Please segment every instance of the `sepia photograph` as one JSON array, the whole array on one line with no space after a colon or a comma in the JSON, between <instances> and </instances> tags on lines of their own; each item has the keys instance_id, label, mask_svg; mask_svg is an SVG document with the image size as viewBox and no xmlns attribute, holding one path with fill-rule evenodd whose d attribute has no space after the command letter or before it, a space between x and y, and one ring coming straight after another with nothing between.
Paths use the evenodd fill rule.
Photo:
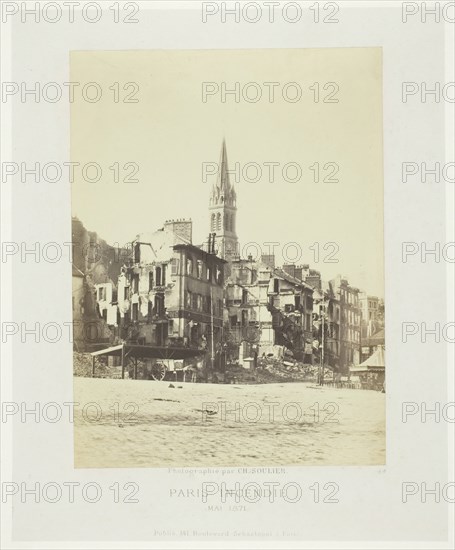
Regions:
<instances>
[{"instance_id":1,"label":"sepia photograph","mask_svg":"<svg viewBox=\"0 0 455 550\"><path fill-rule=\"evenodd\" d=\"M71 52L71 81L85 83L85 95L93 101L75 101L71 106L71 159L76 168L72 188L74 372L74 402L98 404L80 414L74 428L76 467L254 466L259 465L385 465L385 385L382 109L381 48L295 49L291 50Z\"/></svg>"},{"instance_id":2,"label":"sepia photograph","mask_svg":"<svg viewBox=\"0 0 455 550\"><path fill-rule=\"evenodd\" d=\"M1 25L1 297L0 444L1 498L0 547L13 550L212 549L454 549L455 306L454 37L455 2L329 1L82 0L78 1L10 0L0 3Z\"/></svg>"}]
</instances>

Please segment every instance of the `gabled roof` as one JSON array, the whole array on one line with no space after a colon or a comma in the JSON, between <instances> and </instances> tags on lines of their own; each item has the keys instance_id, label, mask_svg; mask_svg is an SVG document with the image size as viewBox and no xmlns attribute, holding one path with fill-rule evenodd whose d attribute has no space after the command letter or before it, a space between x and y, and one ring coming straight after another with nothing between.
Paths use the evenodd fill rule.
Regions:
<instances>
[{"instance_id":1,"label":"gabled roof","mask_svg":"<svg viewBox=\"0 0 455 550\"><path fill-rule=\"evenodd\" d=\"M350 367L350 372L367 372L370 370L374 371L376 369L385 369L385 354L384 349L381 345L371 356L358 366Z\"/></svg>"}]
</instances>

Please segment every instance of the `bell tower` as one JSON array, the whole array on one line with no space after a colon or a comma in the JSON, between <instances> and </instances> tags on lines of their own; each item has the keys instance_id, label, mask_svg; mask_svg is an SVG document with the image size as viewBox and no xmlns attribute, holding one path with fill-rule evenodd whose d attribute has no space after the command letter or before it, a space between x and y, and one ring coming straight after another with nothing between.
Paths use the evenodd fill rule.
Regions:
<instances>
[{"instance_id":1,"label":"bell tower","mask_svg":"<svg viewBox=\"0 0 455 550\"><path fill-rule=\"evenodd\" d=\"M210 222L210 233L215 234L215 250L218 256L224 259L229 260L238 254L238 240L236 232L236 193L233 186L230 182L226 146L225 140L223 139L217 176L217 179L211 190L209 206Z\"/></svg>"}]
</instances>

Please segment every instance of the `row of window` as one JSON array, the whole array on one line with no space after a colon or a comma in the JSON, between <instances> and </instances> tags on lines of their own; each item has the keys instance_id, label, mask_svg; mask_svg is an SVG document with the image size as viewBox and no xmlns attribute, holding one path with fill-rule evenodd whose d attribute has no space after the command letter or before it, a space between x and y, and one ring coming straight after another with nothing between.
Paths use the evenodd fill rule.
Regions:
<instances>
[{"instance_id":1,"label":"row of window","mask_svg":"<svg viewBox=\"0 0 455 550\"><path fill-rule=\"evenodd\" d=\"M198 293L194 293L190 291L187 291L185 297L185 308L187 309L196 311L208 314L212 314L212 302L210 296L202 295ZM223 300L219 300L213 304L213 315L222 317L223 312Z\"/></svg>"},{"instance_id":2,"label":"row of window","mask_svg":"<svg viewBox=\"0 0 455 550\"><path fill-rule=\"evenodd\" d=\"M359 314L356 313L350 310L347 310L345 313L345 318L347 322L347 324L356 325L358 325L360 320Z\"/></svg>"},{"instance_id":3,"label":"row of window","mask_svg":"<svg viewBox=\"0 0 455 550\"><path fill-rule=\"evenodd\" d=\"M148 287L150 292L155 286L166 286L166 265L161 266L156 266L155 269L149 272L149 283ZM131 293L136 295L139 291L139 284L140 274L133 274L131 278ZM124 299L128 299L129 295L129 287L124 287Z\"/></svg>"},{"instance_id":4,"label":"row of window","mask_svg":"<svg viewBox=\"0 0 455 550\"><path fill-rule=\"evenodd\" d=\"M186 265L186 271L187 275L194 276L202 280L212 281L214 277L217 284L222 284L222 272L218 265L214 270L210 267L204 267L203 262L199 260L194 264L192 259L188 257ZM148 286L150 292L156 286L166 286L166 264L157 266L149 272L149 282ZM137 294L139 291L139 286L140 274L133 274L131 277L131 287L125 286L123 299L129 299L130 295L130 287L131 289L131 294ZM178 273L179 262L178 259L173 259L171 263L171 274L174 275ZM106 297L106 290L104 287L99 289L98 294L98 299L103 301ZM196 270L193 269L195 264Z\"/></svg>"},{"instance_id":5,"label":"row of window","mask_svg":"<svg viewBox=\"0 0 455 550\"><path fill-rule=\"evenodd\" d=\"M358 298L358 294L341 288L340 293L340 297L341 301L343 301L353 305L358 306L359 299Z\"/></svg>"},{"instance_id":6,"label":"row of window","mask_svg":"<svg viewBox=\"0 0 455 550\"><path fill-rule=\"evenodd\" d=\"M211 282L215 282L218 284L222 284L222 271L219 265L214 266L216 267L208 266L204 266L204 263L200 260L194 261L191 257L187 257L186 262L186 274L190 276L197 277L198 279L205 280Z\"/></svg>"},{"instance_id":7,"label":"row of window","mask_svg":"<svg viewBox=\"0 0 455 550\"><path fill-rule=\"evenodd\" d=\"M155 316L162 317L165 313L164 296L161 294L156 294L153 301L148 301L148 315L149 319ZM137 321L139 317L139 303L133 303L131 309L131 321ZM127 318L130 312L128 312L125 317Z\"/></svg>"},{"instance_id":8,"label":"row of window","mask_svg":"<svg viewBox=\"0 0 455 550\"><path fill-rule=\"evenodd\" d=\"M186 257L185 274L191 276L196 277L202 280L212 281L219 284L222 284L222 272L221 267L217 265L214 267L208 266L204 266L204 262L201 260L194 261L192 257ZM165 286L166 282L166 264L156 266L149 274L149 289L152 290L153 286ZM179 272L179 261L177 258L173 258L170 263L171 269L171 275L177 275ZM135 274L132 278L132 292L137 294L139 283L139 275Z\"/></svg>"},{"instance_id":9,"label":"row of window","mask_svg":"<svg viewBox=\"0 0 455 550\"><path fill-rule=\"evenodd\" d=\"M288 312L299 310L303 307L308 311L313 309L313 301L312 297L308 296L306 296L306 303L302 303L302 299L301 295L295 295L294 298L294 304L285 304L285 311Z\"/></svg>"},{"instance_id":10,"label":"row of window","mask_svg":"<svg viewBox=\"0 0 455 550\"><path fill-rule=\"evenodd\" d=\"M359 331L352 329L348 328L346 332L347 338L349 341L357 343L360 343L360 335Z\"/></svg>"}]
</instances>

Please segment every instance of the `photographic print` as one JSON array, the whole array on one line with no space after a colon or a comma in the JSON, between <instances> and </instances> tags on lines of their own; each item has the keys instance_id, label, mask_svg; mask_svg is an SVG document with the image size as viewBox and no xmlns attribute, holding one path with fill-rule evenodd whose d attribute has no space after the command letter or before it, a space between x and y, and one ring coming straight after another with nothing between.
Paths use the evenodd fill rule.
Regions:
<instances>
[{"instance_id":1,"label":"photographic print","mask_svg":"<svg viewBox=\"0 0 455 550\"><path fill-rule=\"evenodd\" d=\"M382 89L382 48L323 48L319 49L76 51L70 53L71 81L79 83L71 108L72 214L73 263L72 272L74 402L82 404L74 426L75 466L81 468L248 466L360 466L385 464L385 346Z\"/></svg>"},{"instance_id":2,"label":"photographic print","mask_svg":"<svg viewBox=\"0 0 455 550\"><path fill-rule=\"evenodd\" d=\"M453 549L454 353L454 93L453 2L241 1L67 1L0 1L2 58L1 133L2 209L1 548L134 548L390 548Z\"/></svg>"}]
</instances>

